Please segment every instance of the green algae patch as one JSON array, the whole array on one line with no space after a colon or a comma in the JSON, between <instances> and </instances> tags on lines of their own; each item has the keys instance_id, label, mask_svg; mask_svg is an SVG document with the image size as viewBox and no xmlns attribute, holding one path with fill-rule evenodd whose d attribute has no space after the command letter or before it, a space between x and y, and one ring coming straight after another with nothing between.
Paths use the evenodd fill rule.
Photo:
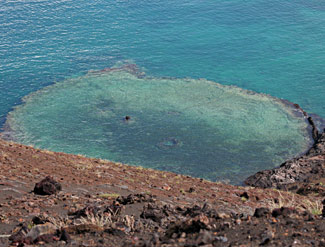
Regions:
<instances>
[{"instance_id":1,"label":"green algae patch","mask_svg":"<svg viewBox=\"0 0 325 247\"><path fill-rule=\"evenodd\" d=\"M268 95L260 94L230 86L225 86L203 79L182 79L145 77L124 69L104 71L62 81L31 94L23 99L23 103L8 114L5 135L9 139L40 148L101 158L124 163L185 174L212 180L228 180L233 184L239 183L248 176L260 170L278 166L285 160L304 152L310 146L311 140L307 123L303 115L294 107Z\"/></svg>"}]
</instances>

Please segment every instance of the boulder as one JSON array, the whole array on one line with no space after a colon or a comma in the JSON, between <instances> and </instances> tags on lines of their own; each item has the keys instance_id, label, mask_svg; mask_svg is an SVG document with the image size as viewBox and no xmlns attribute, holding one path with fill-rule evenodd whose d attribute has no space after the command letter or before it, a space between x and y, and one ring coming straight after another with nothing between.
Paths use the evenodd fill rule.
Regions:
<instances>
[{"instance_id":1,"label":"boulder","mask_svg":"<svg viewBox=\"0 0 325 247\"><path fill-rule=\"evenodd\" d=\"M61 190L62 189L61 184L54 180L52 177L48 176L47 177L35 185L33 192L36 194L41 195L50 195L55 194Z\"/></svg>"}]
</instances>

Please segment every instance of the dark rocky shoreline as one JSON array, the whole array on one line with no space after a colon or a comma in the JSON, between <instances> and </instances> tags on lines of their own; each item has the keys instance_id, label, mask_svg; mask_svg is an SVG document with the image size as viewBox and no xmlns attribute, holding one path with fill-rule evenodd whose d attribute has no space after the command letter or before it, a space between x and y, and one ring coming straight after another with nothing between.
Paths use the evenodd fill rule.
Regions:
<instances>
[{"instance_id":1,"label":"dark rocky shoreline","mask_svg":"<svg viewBox=\"0 0 325 247\"><path fill-rule=\"evenodd\" d=\"M263 188L292 189L297 187L297 185L293 186L291 185L302 182L309 183L314 180L325 177L325 127L322 132L319 132L318 127L324 127L324 120L316 115L312 117L303 110L299 105L285 100L281 100L286 104L292 105L295 108L306 118L309 124L312 138L314 142L310 149L306 153L299 157L288 160L276 168L260 171L244 180L244 184L250 186ZM315 117L316 121L312 118Z\"/></svg>"},{"instance_id":2,"label":"dark rocky shoreline","mask_svg":"<svg viewBox=\"0 0 325 247\"><path fill-rule=\"evenodd\" d=\"M316 179L321 178L325 176L325 132L319 134L311 118L308 118L313 128L313 134L315 142L309 151L304 155L300 157L289 160L283 163L280 167L272 169L261 171L251 176L245 180L245 184L251 186L263 188L272 188L285 189L288 185L299 182L309 182Z\"/></svg>"}]
</instances>

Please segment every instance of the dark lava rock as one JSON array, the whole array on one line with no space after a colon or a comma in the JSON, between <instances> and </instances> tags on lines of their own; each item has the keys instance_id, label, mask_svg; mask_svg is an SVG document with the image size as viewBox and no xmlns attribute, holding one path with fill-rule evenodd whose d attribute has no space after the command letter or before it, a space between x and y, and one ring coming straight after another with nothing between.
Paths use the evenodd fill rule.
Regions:
<instances>
[{"instance_id":1,"label":"dark lava rock","mask_svg":"<svg viewBox=\"0 0 325 247\"><path fill-rule=\"evenodd\" d=\"M183 214L183 216L188 216L192 217L192 218L197 216L203 214L211 218L222 218L220 213L219 213L208 204L206 203L201 207L197 205L192 206L194 207L188 208L187 208Z\"/></svg>"},{"instance_id":2,"label":"dark lava rock","mask_svg":"<svg viewBox=\"0 0 325 247\"><path fill-rule=\"evenodd\" d=\"M198 235L197 240L198 245L205 245L211 243L214 239L213 233L208 231L203 231Z\"/></svg>"},{"instance_id":3,"label":"dark lava rock","mask_svg":"<svg viewBox=\"0 0 325 247\"><path fill-rule=\"evenodd\" d=\"M307 179L316 179L320 178L325 177L325 133L321 133L313 146L304 156L297 158L292 159L284 163L278 168L267 170L261 171L251 176L245 180L245 183L250 186L265 188L270 188L272 187L280 189L284 189L290 184L297 182L304 182L309 180Z\"/></svg>"},{"instance_id":4,"label":"dark lava rock","mask_svg":"<svg viewBox=\"0 0 325 247\"><path fill-rule=\"evenodd\" d=\"M65 243L69 243L71 242L71 238L69 234L68 234L66 230L63 229L61 233L60 234L60 239L58 240L63 241L67 242Z\"/></svg>"},{"instance_id":5,"label":"dark lava rock","mask_svg":"<svg viewBox=\"0 0 325 247\"><path fill-rule=\"evenodd\" d=\"M194 217L201 214L203 210L200 206L196 205L195 205L191 208L187 208L185 212L184 211L184 216L189 216Z\"/></svg>"},{"instance_id":6,"label":"dark lava rock","mask_svg":"<svg viewBox=\"0 0 325 247\"><path fill-rule=\"evenodd\" d=\"M316 195L319 197L324 197L325 195L325 188L323 185L310 183L301 183L300 185L299 183L299 187L296 191L296 193L301 195L305 195L305 196L310 194L315 195Z\"/></svg>"},{"instance_id":7,"label":"dark lava rock","mask_svg":"<svg viewBox=\"0 0 325 247\"><path fill-rule=\"evenodd\" d=\"M122 205L126 205L131 204L145 202L154 202L154 196L146 194L131 194L127 196L121 196L116 199L116 201L122 204Z\"/></svg>"},{"instance_id":8,"label":"dark lava rock","mask_svg":"<svg viewBox=\"0 0 325 247\"><path fill-rule=\"evenodd\" d=\"M297 211L293 208L282 207L280 208L274 209L272 212L272 216L275 217L281 216L286 217L291 215L292 214L297 214Z\"/></svg>"},{"instance_id":9,"label":"dark lava rock","mask_svg":"<svg viewBox=\"0 0 325 247\"><path fill-rule=\"evenodd\" d=\"M69 226L63 230L66 230L67 233L74 234L94 233L101 232L105 230L100 227L96 225L90 224L78 224L80 225L75 225Z\"/></svg>"},{"instance_id":10,"label":"dark lava rock","mask_svg":"<svg viewBox=\"0 0 325 247\"><path fill-rule=\"evenodd\" d=\"M170 238L174 236L179 236L183 233L189 234L190 233L198 233L203 230L207 230L209 223L209 218L206 216L202 214L193 218L188 219L184 221L179 221L175 223L171 223L168 227L165 237Z\"/></svg>"},{"instance_id":11,"label":"dark lava rock","mask_svg":"<svg viewBox=\"0 0 325 247\"><path fill-rule=\"evenodd\" d=\"M62 189L61 184L54 180L52 177L48 176L47 177L35 185L33 193L40 195L50 195L55 194Z\"/></svg>"},{"instance_id":12,"label":"dark lava rock","mask_svg":"<svg viewBox=\"0 0 325 247\"><path fill-rule=\"evenodd\" d=\"M257 218L269 216L267 215L270 215L270 210L267 208L261 207L263 208L256 208L256 209L253 216Z\"/></svg>"},{"instance_id":13,"label":"dark lava rock","mask_svg":"<svg viewBox=\"0 0 325 247\"><path fill-rule=\"evenodd\" d=\"M28 232L28 228L26 226L22 226L16 233L12 234L9 238L10 241L14 243L22 243L24 240Z\"/></svg>"},{"instance_id":14,"label":"dark lava rock","mask_svg":"<svg viewBox=\"0 0 325 247\"><path fill-rule=\"evenodd\" d=\"M245 192L240 195L241 198L245 198L247 201L249 198L249 196L247 192Z\"/></svg>"},{"instance_id":15,"label":"dark lava rock","mask_svg":"<svg viewBox=\"0 0 325 247\"><path fill-rule=\"evenodd\" d=\"M38 216L34 216L32 219L33 224L37 225L42 224L46 224L44 223L48 222L44 217Z\"/></svg>"},{"instance_id":16,"label":"dark lava rock","mask_svg":"<svg viewBox=\"0 0 325 247\"><path fill-rule=\"evenodd\" d=\"M261 234L261 238L262 240L260 244L260 246L268 245L273 238L274 236L273 232L269 229L267 230Z\"/></svg>"},{"instance_id":17,"label":"dark lava rock","mask_svg":"<svg viewBox=\"0 0 325 247\"><path fill-rule=\"evenodd\" d=\"M190 187L188 191L190 193L196 192L194 191L196 190L192 187Z\"/></svg>"},{"instance_id":18,"label":"dark lava rock","mask_svg":"<svg viewBox=\"0 0 325 247\"><path fill-rule=\"evenodd\" d=\"M105 232L115 236L124 237L125 237L126 233L123 231L118 229L112 228L108 228L110 229L106 229Z\"/></svg>"},{"instance_id":19,"label":"dark lava rock","mask_svg":"<svg viewBox=\"0 0 325 247\"><path fill-rule=\"evenodd\" d=\"M55 235L51 234L43 234L45 235L38 236L34 241L34 243L42 242L47 243L51 243L57 240Z\"/></svg>"},{"instance_id":20,"label":"dark lava rock","mask_svg":"<svg viewBox=\"0 0 325 247\"><path fill-rule=\"evenodd\" d=\"M56 231L53 225L49 223L44 224L36 225L31 229L29 230L27 226L22 225L18 232L17 232L9 237L9 240L13 243L27 244L31 244L41 242L49 243L59 239L56 235Z\"/></svg>"},{"instance_id":21,"label":"dark lava rock","mask_svg":"<svg viewBox=\"0 0 325 247\"><path fill-rule=\"evenodd\" d=\"M312 127L312 136L314 140L317 140L319 136L319 134L316 126L315 125L314 121L313 121L312 117L308 117L308 121L309 123Z\"/></svg>"},{"instance_id":22,"label":"dark lava rock","mask_svg":"<svg viewBox=\"0 0 325 247\"><path fill-rule=\"evenodd\" d=\"M56 232L55 226L54 225L50 223L46 223L46 224L37 225L33 226L31 230L28 233L26 237L26 238L30 238L32 241L36 241L36 239L43 235L49 235L54 236L54 235ZM46 239L50 238L48 237L50 236L45 236ZM26 239L25 240L26 242Z\"/></svg>"},{"instance_id":23,"label":"dark lava rock","mask_svg":"<svg viewBox=\"0 0 325 247\"><path fill-rule=\"evenodd\" d=\"M69 215L73 215L76 217L74 218L86 217L92 215L96 215L100 212L100 208L94 205L89 205L87 206L82 209L72 213Z\"/></svg>"},{"instance_id":24,"label":"dark lava rock","mask_svg":"<svg viewBox=\"0 0 325 247\"><path fill-rule=\"evenodd\" d=\"M154 221L155 222L160 223L161 221L165 216L161 208L157 207L156 205L152 204L149 203L146 207L144 207L143 211L140 216L141 218L146 219L150 219Z\"/></svg>"},{"instance_id":25,"label":"dark lava rock","mask_svg":"<svg viewBox=\"0 0 325 247\"><path fill-rule=\"evenodd\" d=\"M122 205L117 201L114 201L113 204L110 205L105 207L103 213L106 213L107 212L114 216L115 216L121 213L122 210L124 206L120 206Z\"/></svg>"}]
</instances>

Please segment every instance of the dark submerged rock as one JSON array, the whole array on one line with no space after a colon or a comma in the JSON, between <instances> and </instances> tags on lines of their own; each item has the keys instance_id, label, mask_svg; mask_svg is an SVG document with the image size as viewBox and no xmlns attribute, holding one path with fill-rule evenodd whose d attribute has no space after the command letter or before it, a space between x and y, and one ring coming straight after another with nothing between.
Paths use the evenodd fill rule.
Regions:
<instances>
[{"instance_id":1,"label":"dark submerged rock","mask_svg":"<svg viewBox=\"0 0 325 247\"><path fill-rule=\"evenodd\" d=\"M313 117L308 117L308 121L312 128L312 136L315 141L317 141L317 138L318 140L319 134L317 128L312 118Z\"/></svg>"}]
</instances>

